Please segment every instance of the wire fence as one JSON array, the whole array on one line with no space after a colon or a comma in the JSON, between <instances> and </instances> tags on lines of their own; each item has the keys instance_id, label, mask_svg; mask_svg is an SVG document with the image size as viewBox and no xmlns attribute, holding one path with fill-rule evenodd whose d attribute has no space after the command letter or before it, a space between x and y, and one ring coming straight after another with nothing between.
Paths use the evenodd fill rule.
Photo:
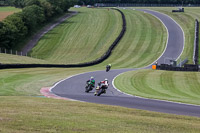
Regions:
<instances>
[{"instance_id":1,"label":"wire fence","mask_svg":"<svg viewBox=\"0 0 200 133\"><path fill-rule=\"evenodd\" d=\"M40 56L35 56L34 54L34 56L31 54L25 53L21 51L14 50L10 49L0 48L0 54L7 54L19 56L29 57L38 59L42 59L40 58L38 57Z\"/></svg>"},{"instance_id":2,"label":"wire fence","mask_svg":"<svg viewBox=\"0 0 200 133\"><path fill-rule=\"evenodd\" d=\"M0 53L7 54L17 55L22 56L27 56L27 53L25 53L25 54L20 51L10 49L0 48Z\"/></svg>"}]
</instances>

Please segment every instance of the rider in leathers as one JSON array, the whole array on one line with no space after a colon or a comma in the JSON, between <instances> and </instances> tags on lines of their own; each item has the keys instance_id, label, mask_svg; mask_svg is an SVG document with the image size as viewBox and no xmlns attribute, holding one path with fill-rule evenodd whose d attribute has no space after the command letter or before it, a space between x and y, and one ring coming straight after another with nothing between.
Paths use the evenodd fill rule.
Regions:
<instances>
[{"instance_id":1,"label":"rider in leathers","mask_svg":"<svg viewBox=\"0 0 200 133\"><path fill-rule=\"evenodd\" d=\"M106 80L100 82L99 84L98 82L98 85L94 94L96 96L97 95L99 90L103 87L104 87L108 88L109 84L108 83L108 79L104 79ZM106 88L104 92L105 94L106 92Z\"/></svg>"},{"instance_id":2,"label":"rider in leathers","mask_svg":"<svg viewBox=\"0 0 200 133\"><path fill-rule=\"evenodd\" d=\"M95 82L94 77L92 77L88 80L87 81L87 85L89 85L89 82L91 82L92 87L95 87ZM89 86L87 86L87 87L88 87Z\"/></svg>"}]
</instances>

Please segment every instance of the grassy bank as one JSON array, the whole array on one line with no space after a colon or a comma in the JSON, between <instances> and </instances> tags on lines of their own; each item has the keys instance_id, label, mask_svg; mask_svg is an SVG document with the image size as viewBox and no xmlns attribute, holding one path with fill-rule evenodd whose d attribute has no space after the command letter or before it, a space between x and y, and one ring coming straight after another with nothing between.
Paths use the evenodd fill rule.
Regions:
<instances>
[{"instance_id":1,"label":"grassy bank","mask_svg":"<svg viewBox=\"0 0 200 133\"><path fill-rule=\"evenodd\" d=\"M108 133L112 132L121 133L136 133L140 132L145 133L166 132L177 133L186 133L190 132L194 133L198 133L200 129L199 125L200 123L200 118L181 116L171 115L169 114L155 113L147 111L131 109L120 107L113 106L99 105L89 103L75 102L66 101L43 98L19 97L0 97L0 108L1 106L0 115L0 131L8 133L11 132L19 133L24 132L75 132L85 132L89 133L100 132Z\"/></svg>"},{"instance_id":2,"label":"grassy bank","mask_svg":"<svg viewBox=\"0 0 200 133\"><path fill-rule=\"evenodd\" d=\"M122 21L120 13L115 10L99 9L93 9L83 8L79 9L75 9L80 12L79 14L69 19L46 34L40 40L37 45L32 49L31 56L42 59L41 62L55 63L64 64L85 62L94 60L98 58L103 55L108 48L113 42L119 34L121 30L122 26ZM139 67L143 67L150 64L159 57L162 53L165 47L167 36L166 30L160 21L156 18L151 15L142 12L130 10L121 10L124 12L127 22L127 28L126 32L124 36L112 53L112 54L107 60L99 65L103 67L107 64L111 63L113 66L113 68L122 68ZM12 63L13 59L17 57L7 56L5 61L4 59L0 62L5 63ZM29 63L33 62L34 63L38 61L31 60L26 62ZM22 63L19 59L17 63ZM5 58L1 54L0 57ZM16 59L13 63L16 63ZM72 8L71 10L76 10Z\"/></svg>"},{"instance_id":3,"label":"grassy bank","mask_svg":"<svg viewBox=\"0 0 200 133\"><path fill-rule=\"evenodd\" d=\"M77 15L67 20L57 27L49 32L43 37L41 38L36 47L33 48L31 54L35 56L41 57L42 59L57 63L67 64L72 63L77 63L91 61L102 56L106 51L119 34L121 30L122 26L122 21L121 16L119 12L115 10L99 9L94 9L82 8L76 10L81 12Z\"/></svg>"},{"instance_id":4,"label":"grassy bank","mask_svg":"<svg viewBox=\"0 0 200 133\"><path fill-rule=\"evenodd\" d=\"M53 62L62 63L75 63L91 61L103 55L108 48L112 43L118 35L121 30L122 21L121 16L118 12L114 10L100 9L88 9L85 8L81 9L77 9L80 13L54 29L48 33L41 39L37 45L32 51L32 55L40 57L45 60ZM115 68L130 67L140 67L148 65L159 57L163 51L166 43L167 35L166 30L160 21L148 14L143 13L138 11L123 10L126 17L127 23L127 30L124 36L118 45L112 53L111 57L102 64L104 66L109 63L112 63Z\"/></svg>"},{"instance_id":5,"label":"grassy bank","mask_svg":"<svg viewBox=\"0 0 200 133\"><path fill-rule=\"evenodd\" d=\"M180 72L164 71L144 70L140 70L138 71L134 71L125 73L116 78L115 83L116 87L122 91L133 95L151 98L166 100L175 101L179 102L196 104L200 105L200 96L199 98L200 92L200 74L197 72Z\"/></svg>"},{"instance_id":6,"label":"grassy bank","mask_svg":"<svg viewBox=\"0 0 200 133\"><path fill-rule=\"evenodd\" d=\"M9 64L49 64L50 62L43 60L35 58L28 57L24 56L20 56L16 55L6 54L0 53L0 63Z\"/></svg>"},{"instance_id":7,"label":"grassy bank","mask_svg":"<svg viewBox=\"0 0 200 133\"><path fill-rule=\"evenodd\" d=\"M166 45L167 38L167 34L166 30L161 22L156 18L149 14L134 10L122 10L125 15L127 22L127 30L124 36L118 45L114 50L111 55L103 64L105 65L109 63L110 63L114 66L112 67L123 68L135 68L147 66L157 59L162 53Z\"/></svg>"},{"instance_id":8,"label":"grassy bank","mask_svg":"<svg viewBox=\"0 0 200 133\"><path fill-rule=\"evenodd\" d=\"M53 68L33 68L35 69L29 68L31 69L14 69L0 70L0 96L28 96L41 95L40 93L40 89L43 87L48 87L53 86L53 84L60 80L75 74L85 72L94 70L95 69L87 68L74 68L70 69L66 68L67 69Z\"/></svg>"}]
</instances>

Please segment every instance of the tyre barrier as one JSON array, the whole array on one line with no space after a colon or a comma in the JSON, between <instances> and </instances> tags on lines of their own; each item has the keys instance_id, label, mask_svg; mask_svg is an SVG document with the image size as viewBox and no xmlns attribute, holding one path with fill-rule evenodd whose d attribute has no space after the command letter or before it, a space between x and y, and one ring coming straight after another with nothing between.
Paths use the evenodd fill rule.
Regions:
<instances>
[{"instance_id":1,"label":"tyre barrier","mask_svg":"<svg viewBox=\"0 0 200 133\"><path fill-rule=\"evenodd\" d=\"M60 64L0 64L0 69L4 69L17 68L33 68L40 67L49 68L53 67L60 68L64 68L81 67L86 67L96 65L104 61L111 55L112 51L117 45L124 35L126 31L126 21L124 13L120 10L115 8L111 8L111 9L116 10L119 12L120 12L122 19L123 22L122 29L119 35L112 44L106 52L105 54L100 57L100 58L90 62L75 64L68 64L64 65Z\"/></svg>"},{"instance_id":2,"label":"tyre barrier","mask_svg":"<svg viewBox=\"0 0 200 133\"><path fill-rule=\"evenodd\" d=\"M161 65L156 65L156 69L158 70L162 70L175 71L199 71L199 66L198 65L190 64L185 64L184 67L173 67L172 65L164 64L159 64Z\"/></svg>"}]
</instances>

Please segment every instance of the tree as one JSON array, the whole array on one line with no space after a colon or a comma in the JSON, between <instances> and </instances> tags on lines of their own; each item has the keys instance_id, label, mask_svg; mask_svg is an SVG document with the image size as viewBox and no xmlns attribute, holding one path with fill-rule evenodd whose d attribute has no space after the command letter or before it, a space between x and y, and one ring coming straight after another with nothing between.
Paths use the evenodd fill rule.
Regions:
<instances>
[{"instance_id":1,"label":"tree","mask_svg":"<svg viewBox=\"0 0 200 133\"><path fill-rule=\"evenodd\" d=\"M23 20L29 31L31 31L36 27L38 26L36 25L43 23L45 20L44 9L36 5L31 5L33 6L28 6L26 7L22 10Z\"/></svg>"},{"instance_id":2,"label":"tree","mask_svg":"<svg viewBox=\"0 0 200 133\"><path fill-rule=\"evenodd\" d=\"M8 48L8 49L13 47L13 45L15 45L18 41L19 43L19 40L24 38L25 37L27 33L27 29L23 22L22 17L20 13L16 13L14 14L9 16L5 19L3 21L1 24L0 29L1 27L0 38L1 38L0 41L1 47Z\"/></svg>"}]
</instances>

